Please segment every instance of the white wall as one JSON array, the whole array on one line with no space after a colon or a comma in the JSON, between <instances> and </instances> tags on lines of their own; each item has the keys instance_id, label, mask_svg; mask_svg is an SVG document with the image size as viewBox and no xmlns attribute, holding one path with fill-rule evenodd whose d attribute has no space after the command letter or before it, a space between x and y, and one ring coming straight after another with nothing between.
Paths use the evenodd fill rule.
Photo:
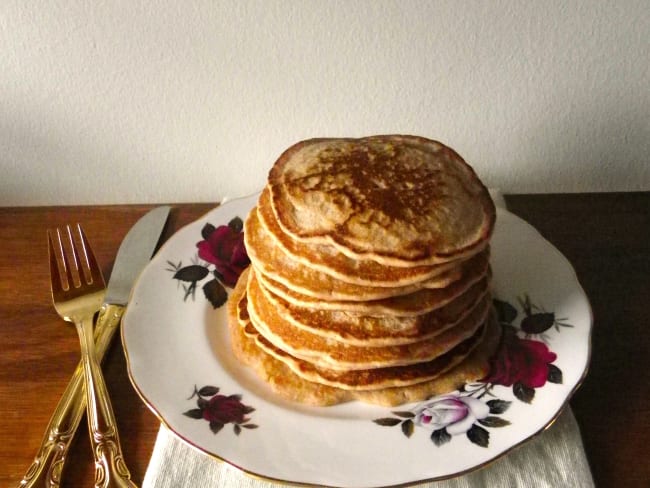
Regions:
<instances>
[{"instance_id":1,"label":"white wall","mask_svg":"<svg viewBox=\"0 0 650 488\"><path fill-rule=\"evenodd\" d=\"M355 136L394 132L418 134L444 141L460 152L488 184L512 192L650 190L650 1L601 1L272 1L0 0L0 205L209 201L253 192L262 187L269 167L284 148L301 139L317 136Z\"/></svg>"}]
</instances>

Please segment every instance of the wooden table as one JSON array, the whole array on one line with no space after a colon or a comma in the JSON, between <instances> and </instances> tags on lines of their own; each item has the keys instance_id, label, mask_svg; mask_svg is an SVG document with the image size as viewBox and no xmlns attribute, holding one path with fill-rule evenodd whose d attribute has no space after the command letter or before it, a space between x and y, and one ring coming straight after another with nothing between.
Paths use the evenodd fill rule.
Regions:
<instances>
[{"instance_id":1,"label":"wooden table","mask_svg":"<svg viewBox=\"0 0 650 488\"><path fill-rule=\"evenodd\" d=\"M540 195L512 195L506 197L510 210L531 223L572 262L592 304L595 319L591 368L587 378L570 403L582 430L585 447L598 486L645 486L650 477L650 304L650 192L634 193ZM79 221L83 224L106 276L110 276L115 253L126 232L152 205L117 205L108 206L0 208L0 443L0 486L17 486L34 455L52 411L79 359L77 336L72 326L61 321L51 304L45 230L51 227ZM120 344L116 342L107 356L104 369L120 430L124 453L134 480L142 483L160 423L139 399L129 381ZM78 433L70 454L63 487L92 486L94 476L85 423ZM210 204L181 204L174 207L165 236L196 219L214 206Z\"/></svg>"}]
</instances>

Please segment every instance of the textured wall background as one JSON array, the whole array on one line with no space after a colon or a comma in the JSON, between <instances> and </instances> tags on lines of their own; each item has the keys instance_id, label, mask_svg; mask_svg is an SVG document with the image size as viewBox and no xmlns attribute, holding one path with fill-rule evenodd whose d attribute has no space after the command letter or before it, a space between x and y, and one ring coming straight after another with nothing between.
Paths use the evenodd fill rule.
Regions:
<instances>
[{"instance_id":1,"label":"textured wall background","mask_svg":"<svg viewBox=\"0 0 650 488\"><path fill-rule=\"evenodd\" d=\"M650 3L646 0L611 1L579 0L565 2L543 1L255 1L3 0L0 6L0 205L208 201L254 192L263 186L269 167L282 150L300 139L317 136L354 136L395 132L419 134L444 141L460 152L489 185L511 192L650 190Z\"/></svg>"}]
</instances>

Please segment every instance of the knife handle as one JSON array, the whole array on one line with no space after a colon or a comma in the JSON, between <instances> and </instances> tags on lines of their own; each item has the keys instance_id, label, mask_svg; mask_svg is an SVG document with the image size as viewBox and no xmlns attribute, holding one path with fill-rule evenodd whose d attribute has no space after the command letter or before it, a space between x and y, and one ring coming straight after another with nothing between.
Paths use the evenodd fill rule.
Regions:
<instances>
[{"instance_id":1,"label":"knife handle","mask_svg":"<svg viewBox=\"0 0 650 488\"><path fill-rule=\"evenodd\" d=\"M86 398L84 390L84 376L83 365L80 360L49 422L40 447L33 461L19 485L22 488L40 488L44 487L55 488L60 486L62 472L70 444L86 409ZM109 347L120 322L124 310L122 306L106 304L101 309L95 327L94 336L97 359L101 361Z\"/></svg>"}]
</instances>

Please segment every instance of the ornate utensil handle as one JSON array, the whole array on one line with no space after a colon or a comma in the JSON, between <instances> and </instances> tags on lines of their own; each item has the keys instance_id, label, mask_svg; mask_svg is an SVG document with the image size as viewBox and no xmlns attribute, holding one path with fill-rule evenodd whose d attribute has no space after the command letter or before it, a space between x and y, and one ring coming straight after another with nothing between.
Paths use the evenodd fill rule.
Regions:
<instances>
[{"instance_id":1,"label":"ornate utensil handle","mask_svg":"<svg viewBox=\"0 0 650 488\"><path fill-rule=\"evenodd\" d=\"M32 463L20 483L20 488L40 488L44 487L55 488L59 487L69 447L80 422L86 407L86 399L83 387L84 381L83 366L81 360L63 393L46 429L41 445ZM95 350L98 361L102 359L111 343L113 337L119 326L123 311L123 307L111 305L106 305L101 309L95 328Z\"/></svg>"},{"instance_id":2,"label":"ornate utensil handle","mask_svg":"<svg viewBox=\"0 0 650 488\"><path fill-rule=\"evenodd\" d=\"M117 487L136 487L132 482L122 454L116 422L108 392L99 363L94 350L95 346L93 338L93 321L91 317L79 317L75 322L80 341L83 367L85 379L85 387L87 407L87 415L91 444L95 460L95 484L96 488Z\"/></svg>"}]
</instances>

